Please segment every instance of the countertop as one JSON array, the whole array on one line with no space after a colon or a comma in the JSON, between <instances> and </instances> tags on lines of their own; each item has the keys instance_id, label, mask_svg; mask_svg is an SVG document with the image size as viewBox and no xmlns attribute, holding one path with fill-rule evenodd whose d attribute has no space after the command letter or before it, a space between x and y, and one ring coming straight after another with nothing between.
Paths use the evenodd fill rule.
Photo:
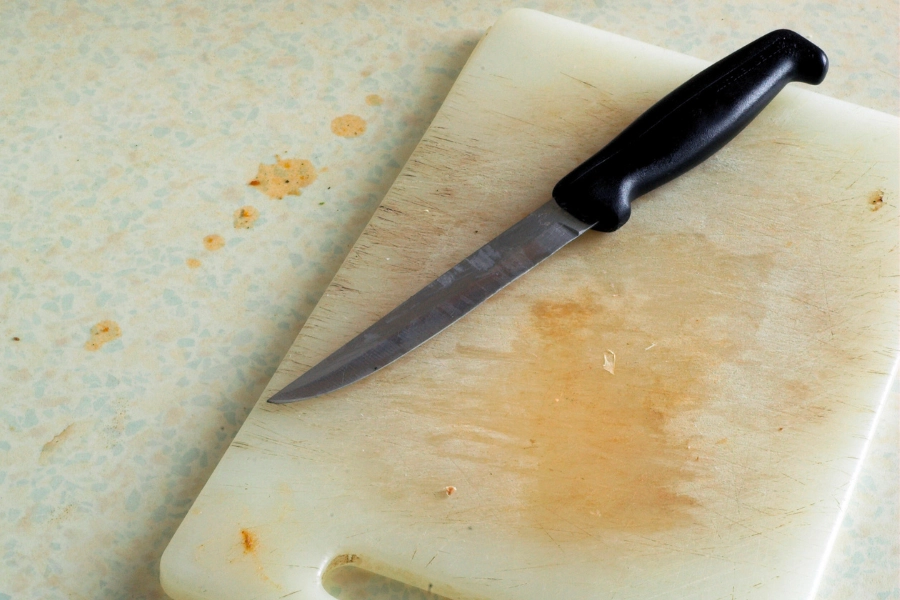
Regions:
<instances>
[{"instance_id":1,"label":"countertop","mask_svg":"<svg viewBox=\"0 0 900 600\"><path fill-rule=\"evenodd\" d=\"M169 3L152 7L103 3L7 3L0 8L0 31L6 43L0 54L0 302L0 545L0 598L165 598L158 582L159 556L345 255L421 136L478 39L501 13L522 3L457 1L409 4ZM587 3L561 1L527 2L526 6L712 61L769 30L789 26L828 51L832 69L818 92L898 115L898 5L884 0L871 3L688 2ZM898 395L896 387L886 400L841 527L821 587L819 598L900 598L900 527L898 519Z\"/></svg>"}]
</instances>

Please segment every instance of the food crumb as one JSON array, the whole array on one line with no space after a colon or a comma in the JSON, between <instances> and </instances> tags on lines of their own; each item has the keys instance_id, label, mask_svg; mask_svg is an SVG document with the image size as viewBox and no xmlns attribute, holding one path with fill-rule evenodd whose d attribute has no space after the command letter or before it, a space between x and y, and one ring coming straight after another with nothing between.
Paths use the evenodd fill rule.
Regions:
<instances>
[{"instance_id":1,"label":"food crumb","mask_svg":"<svg viewBox=\"0 0 900 600\"><path fill-rule=\"evenodd\" d=\"M84 345L85 349L89 351L97 351L105 344L122 336L121 327L115 322L110 320L106 320L98 323L91 328L90 333L90 338Z\"/></svg>"},{"instance_id":2,"label":"food crumb","mask_svg":"<svg viewBox=\"0 0 900 600\"><path fill-rule=\"evenodd\" d=\"M16 336L12 338L12 340L17 342L20 341L20 338Z\"/></svg>"},{"instance_id":3,"label":"food crumb","mask_svg":"<svg viewBox=\"0 0 900 600\"><path fill-rule=\"evenodd\" d=\"M611 374L614 374L614 370L616 361L616 354L612 350L608 350L604 352L603 358L604 362L603 365L603 369L607 371Z\"/></svg>"},{"instance_id":4,"label":"food crumb","mask_svg":"<svg viewBox=\"0 0 900 600\"><path fill-rule=\"evenodd\" d=\"M343 137L357 137L363 134L366 130L366 123L361 117L351 114L347 114L333 119L331 123L331 129L334 134Z\"/></svg>"},{"instance_id":5,"label":"food crumb","mask_svg":"<svg viewBox=\"0 0 900 600\"><path fill-rule=\"evenodd\" d=\"M248 229L252 228L254 223L259 217L259 212L255 207L247 205L238 209L234 212L234 229Z\"/></svg>"},{"instance_id":6,"label":"food crumb","mask_svg":"<svg viewBox=\"0 0 900 600\"><path fill-rule=\"evenodd\" d=\"M366 103L371 106L379 106L383 104L383 99L380 95L376 94L368 94L365 99Z\"/></svg>"},{"instance_id":7,"label":"food crumb","mask_svg":"<svg viewBox=\"0 0 900 600\"><path fill-rule=\"evenodd\" d=\"M869 200L870 207L873 212L878 210L882 207L883 203L884 192L882 190L878 190L872 194Z\"/></svg>"},{"instance_id":8,"label":"food crumb","mask_svg":"<svg viewBox=\"0 0 900 600\"><path fill-rule=\"evenodd\" d=\"M225 240L220 235L216 234L211 234L204 237L203 242L206 249L210 251L215 251L221 249L225 244Z\"/></svg>"},{"instance_id":9,"label":"food crumb","mask_svg":"<svg viewBox=\"0 0 900 600\"><path fill-rule=\"evenodd\" d=\"M452 486L446 486L445 491L446 495L449 496L453 495L456 491L456 490L455 486L450 485Z\"/></svg>"},{"instance_id":10,"label":"food crumb","mask_svg":"<svg viewBox=\"0 0 900 600\"><path fill-rule=\"evenodd\" d=\"M310 185L317 177L316 170L310 161L305 159L291 158L282 159L279 155L275 155L276 160L275 164L259 164L257 176L247 184L258 188L273 199L282 199L287 195L300 195L300 188Z\"/></svg>"},{"instance_id":11,"label":"food crumb","mask_svg":"<svg viewBox=\"0 0 900 600\"><path fill-rule=\"evenodd\" d=\"M189 258L186 260L186 264L189 268L194 269L198 268L202 265L201 261L195 258Z\"/></svg>"}]
</instances>

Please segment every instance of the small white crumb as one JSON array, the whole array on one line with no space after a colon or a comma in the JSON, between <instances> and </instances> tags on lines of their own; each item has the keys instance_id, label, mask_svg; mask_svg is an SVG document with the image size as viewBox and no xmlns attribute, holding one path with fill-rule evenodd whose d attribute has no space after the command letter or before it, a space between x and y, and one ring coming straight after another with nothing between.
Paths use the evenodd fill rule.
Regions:
<instances>
[{"instance_id":1,"label":"small white crumb","mask_svg":"<svg viewBox=\"0 0 900 600\"><path fill-rule=\"evenodd\" d=\"M655 343L651 343L651 345L645 348L645 352L647 350L649 350L656 346L656 344Z\"/></svg>"},{"instance_id":2,"label":"small white crumb","mask_svg":"<svg viewBox=\"0 0 900 600\"><path fill-rule=\"evenodd\" d=\"M605 351L603 356L604 360L603 369L607 371L611 374L614 374L614 370L616 361L616 356L615 352L611 350Z\"/></svg>"}]
</instances>

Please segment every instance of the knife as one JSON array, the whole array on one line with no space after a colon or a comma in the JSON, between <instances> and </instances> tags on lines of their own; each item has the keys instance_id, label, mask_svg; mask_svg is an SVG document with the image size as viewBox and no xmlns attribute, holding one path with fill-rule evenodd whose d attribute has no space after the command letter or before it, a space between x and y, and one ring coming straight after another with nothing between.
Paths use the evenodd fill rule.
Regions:
<instances>
[{"instance_id":1,"label":"knife","mask_svg":"<svg viewBox=\"0 0 900 600\"><path fill-rule=\"evenodd\" d=\"M814 85L822 82L828 70L828 59L822 50L793 31L778 30L765 35L705 69L660 100L599 151L557 183L548 202L463 260L269 399L271 403L287 403L331 392L378 371L443 330L489 297L589 229L612 233L626 223L631 213L631 201L693 168L724 146L752 121L788 82L797 81Z\"/></svg>"}]
</instances>

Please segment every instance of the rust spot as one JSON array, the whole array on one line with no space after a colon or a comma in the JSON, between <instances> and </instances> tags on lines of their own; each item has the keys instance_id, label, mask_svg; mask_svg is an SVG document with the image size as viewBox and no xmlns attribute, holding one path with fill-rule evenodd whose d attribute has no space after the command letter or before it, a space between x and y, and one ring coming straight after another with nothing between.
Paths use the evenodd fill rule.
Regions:
<instances>
[{"instance_id":1,"label":"rust spot","mask_svg":"<svg viewBox=\"0 0 900 600\"><path fill-rule=\"evenodd\" d=\"M116 322L110 320L106 320L98 323L91 328L90 333L90 338L84 345L85 349L89 351L97 351L105 344L120 337L122 333L120 327Z\"/></svg>"},{"instance_id":2,"label":"rust spot","mask_svg":"<svg viewBox=\"0 0 900 600\"><path fill-rule=\"evenodd\" d=\"M234 229L248 229L252 228L254 223L259 217L259 212L255 207L247 205L238 209L234 212Z\"/></svg>"},{"instance_id":3,"label":"rust spot","mask_svg":"<svg viewBox=\"0 0 900 600\"><path fill-rule=\"evenodd\" d=\"M241 530L241 540L245 555L246 554L254 553L258 547L259 543L258 536L247 528Z\"/></svg>"},{"instance_id":4,"label":"rust spot","mask_svg":"<svg viewBox=\"0 0 900 600\"><path fill-rule=\"evenodd\" d=\"M348 114L335 118L331 123L331 129L334 134L343 137L357 137L363 134L366 130L366 122L360 117L352 114Z\"/></svg>"},{"instance_id":5,"label":"rust spot","mask_svg":"<svg viewBox=\"0 0 900 600\"><path fill-rule=\"evenodd\" d=\"M225 244L225 240L220 235L216 234L211 234L204 237L203 242L206 249L210 251L215 251L221 249Z\"/></svg>"},{"instance_id":6,"label":"rust spot","mask_svg":"<svg viewBox=\"0 0 900 600\"><path fill-rule=\"evenodd\" d=\"M383 99L380 95L376 94L368 94L365 99L366 103L371 106L379 106L383 104Z\"/></svg>"},{"instance_id":7,"label":"rust spot","mask_svg":"<svg viewBox=\"0 0 900 600\"><path fill-rule=\"evenodd\" d=\"M202 265L201 261L195 258L189 258L186 260L186 264L189 268L194 269L198 268Z\"/></svg>"},{"instance_id":8,"label":"rust spot","mask_svg":"<svg viewBox=\"0 0 900 600\"><path fill-rule=\"evenodd\" d=\"M883 203L884 193L882 190L877 190L870 195L869 202L870 207L873 212L878 210L882 207Z\"/></svg>"},{"instance_id":9,"label":"rust spot","mask_svg":"<svg viewBox=\"0 0 900 600\"><path fill-rule=\"evenodd\" d=\"M310 161L305 159L291 158L283 159L277 155L275 164L259 164L257 177L248 184L257 187L264 193L274 199L282 199L287 195L300 195L300 188L305 187L314 182L317 176L316 170Z\"/></svg>"}]
</instances>

